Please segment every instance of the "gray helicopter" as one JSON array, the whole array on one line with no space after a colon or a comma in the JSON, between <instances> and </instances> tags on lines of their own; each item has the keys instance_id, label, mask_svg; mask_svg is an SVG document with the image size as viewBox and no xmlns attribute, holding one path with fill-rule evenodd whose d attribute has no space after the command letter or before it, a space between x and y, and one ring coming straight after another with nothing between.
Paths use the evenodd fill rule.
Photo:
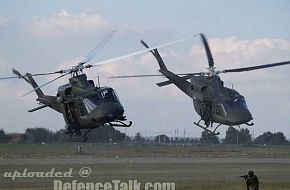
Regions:
<instances>
[{"instance_id":1,"label":"gray helicopter","mask_svg":"<svg viewBox=\"0 0 290 190\"><path fill-rule=\"evenodd\" d=\"M201 118L198 122L194 122L195 125L216 135L221 134L216 130L222 125L232 126L245 124L249 126L255 125L251 122L250 122L253 118L248 108L244 97L238 92L236 90L225 87L223 82L220 78L218 74L225 73L243 72L290 64L290 61L269 64L247 67L222 70L215 70L213 58L206 38L204 34L199 34L203 43L208 60L208 66L209 64L208 72L188 73L182 73L176 74L168 70L163 61L157 49L151 50L150 51L156 59L160 68L159 72L163 75L142 75L120 76L110 77L113 78L120 78L143 77L165 76L169 80L162 82L156 84L160 87L172 84L174 84L182 91L192 99L195 110ZM141 40L141 42L146 48L150 48L145 42ZM204 125L199 124L204 120ZM212 125L217 122L217 127Z\"/></svg>"}]
</instances>

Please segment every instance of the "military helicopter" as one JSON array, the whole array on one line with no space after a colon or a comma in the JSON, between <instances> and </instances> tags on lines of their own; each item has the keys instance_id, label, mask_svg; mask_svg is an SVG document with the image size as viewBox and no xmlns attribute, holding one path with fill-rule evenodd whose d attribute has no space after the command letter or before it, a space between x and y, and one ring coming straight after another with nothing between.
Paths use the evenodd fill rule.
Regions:
<instances>
[{"instance_id":1,"label":"military helicopter","mask_svg":"<svg viewBox=\"0 0 290 190\"><path fill-rule=\"evenodd\" d=\"M142 75L120 76L110 77L113 78L148 77L157 76L164 76L170 80L158 83L157 84L159 87L174 84L182 91L192 99L195 110L201 118L198 122L194 122L195 125L216 135L221 134L216 130L222 125L232 126L245 124L252 127L255 124L250 122L253 118L248 108L244 97L238 92L236 90L225 87L223 81L220 79L219 74L224 73L232 73L249 71L290 64L290 61L255 66L222 70L216 70L214 66L214 61L206 38L204 34L199 34L203 43L208 60L209 67L207 72L189 73L182 73L176 74L168 70L163 61L157 49L151 50L150 51L156 59L160 68L159 72L163 75ZM141 42L146 48L150 48L145 42L141 40ZM213 123L217 123L217 126L213 128ZM199 124L204 120L204 125ZM190 79L190 82L186 81Z\"/></svg>"},{"instance_id":2,"label":"military helicopter","mask_svg":"<svg viewBox=\"0 0 290 190\"><path fill-rule=\"evenodd\" d=\"M124 109L118 97L116 92L113 88L105 86L95 85L93 80L88 80L86 74L84 74L82 70L113 62L150 51L150 49L138 51L114 58L92 64L88 64L99 49L107 43L115 32L114 30L101 40L96 47L91 50L85 57L84 59L75 66L70 69L57 71L53 72L32 74L28 72L24 75L15 69L12 70L16 76L0 78L0 80L18 78L23 79L34 88L22 96L35 92L38 96L36 100L42 105L27 111L32 112L48 107L62 114L66 124L66 133L70 135L70 141L73 136L81 136L82 134L81 130L86 130L82 140L86 143L88 133L93 129L101 126L108 125L115 127L130 127L132 124L132 120L125 124L126 118L124 114ZM58 88L56 96L45 95L40 88L70 74L69 83L63 85ZM61 74L61 75L40 86L38 86L33 77L36 76L53 75L56 74ZM167 46L187 40L194 36L190 36L182 39L160 45L153 48L159 48Z\"/></svg>"}]
</instances>

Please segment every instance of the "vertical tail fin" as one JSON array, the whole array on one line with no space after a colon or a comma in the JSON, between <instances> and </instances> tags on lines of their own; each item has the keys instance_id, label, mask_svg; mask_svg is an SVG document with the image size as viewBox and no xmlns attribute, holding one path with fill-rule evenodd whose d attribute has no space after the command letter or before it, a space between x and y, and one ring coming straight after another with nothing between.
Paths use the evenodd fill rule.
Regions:
<instances>
[{"instance_id":1,"label":"vertical tail fin","mask_svg":"<svg viewBox=\"0 0 290 190\"><path fill-rule=\"evenodd\" d=\"M152 50L150 51L157 60L161 71L168 71L168 70L163 61L157 49ZM141 41L142 45L143 45L147 48L149 48L149 47L146 42L145 43L142 39Z\"/></svg>"},{"instance_id":2,"label":"vertical tail fin","mask_svg":"<svg viewBox=\"0 0 290 190\"><path fill-rule=\"evenodd\" d=\"M162 86L164 86L173 83L182 91L190 97L192 98L193 94L190 83L186 80L188 79L187 77L189 76L181 77L172 72L168 70L163 61L157 49L155 49L150 51L154 56L157 59L160 69L159 71L167 78L170 80L162 83L158 83L157 85L161 87ZM146 48L150 48L149 47L145 42L141 40L141 42Z\"/></svg>"},{"instance_id":3,"label":"vertical tail fin","mask_svg":"<svg viewBox=\"0 0 290 190\"><path fill-rule=\"evenodd\" d=\"M13 68L12 71L12 72L20 78L24 79L24 80L34 88L37 88L38 86L38 85L33 78L30 73L26 73L25 75L22 75L20 72ZM38 97L44 96L44 93L40 90L42 89L36 89L35 91Z\"/></svg>"}]
</instances>

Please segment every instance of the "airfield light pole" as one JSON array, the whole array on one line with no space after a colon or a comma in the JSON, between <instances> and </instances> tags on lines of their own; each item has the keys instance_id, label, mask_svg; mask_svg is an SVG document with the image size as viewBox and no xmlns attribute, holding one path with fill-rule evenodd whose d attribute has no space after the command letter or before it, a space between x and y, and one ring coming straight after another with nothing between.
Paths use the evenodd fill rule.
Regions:
<instances>
[{"instance_id":1,"label":"airfield light pole","mask_svg":"<svg viewBox=\"0 0 290 190\"><path fill-rule=\"evenodd\" d=\"M237 142L235 143L239 144L239 130L237 130L237 136L236 134L237 139L236 140Z\"/></svg>"}]
</instances>

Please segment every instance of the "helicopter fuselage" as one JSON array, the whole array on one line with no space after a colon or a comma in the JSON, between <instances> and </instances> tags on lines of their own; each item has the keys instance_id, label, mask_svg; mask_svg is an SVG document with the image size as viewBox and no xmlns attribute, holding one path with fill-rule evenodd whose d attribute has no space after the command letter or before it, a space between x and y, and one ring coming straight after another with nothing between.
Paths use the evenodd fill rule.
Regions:
<instances>
[{"instance_id":1,"label":"helicopter fuselage","mask_svg":"<svg viewBox=\"0 0 290 190\"><path fill-rule=\"evenodd\" d=\"M35 81L30 73L28 73L24 76L20 74L16 69L13 73L22 78L33 87L35 92L38 96L36 100L40 103L40 106L29 110L29 112L33 112L48 107L62 114L66 124L66 133L70 135L70 140L73 135L80 136L82 135L81 129L87 129L83 137L83 142L86 142L88 133L93 129L107 124L112 127L116 126L121 127L129 127L133 124L130 120L128 125L123 122L127 120L124 114L124 109L120 102L114 89L106 87L95 86L93 80L87 80L87 76L81 73L75 72L67 84L60 86L56 96L45 95Z\"/></svg>"},{"instance_id":2,"label":"helicopter fuselage","mask_svg":"<svg viewBox=\"0 0 290 190\"><path fill-rule=\"evenodd\" d=\"M86 74L81 74L70 78L69 83L59 87L57 97L57 101L62 107L61 111L64 117L65 121L68 126L73 125L81 129L85 129L94 128L98 127L107 123L113 122L123 117L124 109L119 100L116 93L112 88L108 87L96 87L92 80L87 80Z\"/></svg>"},{"instance_id":3,"label":"helicopter fuselage","mask_svg":"<svg viewBox=\"0 0 290 190\"><path fill-rule=\"evenodd\" d=\"M236 90L225 87L224 86L223 82L218 76L214 76L218 82L217 89L212 88L212 76L193 76L191 79L191 84L193 104L196 111L201 117L204 121L211 121L222 124L227 125L237 125L244 124L248 122L253 119L251 114L248 108L244 97L238 92Z\"/></svg>"}]
</instances>

